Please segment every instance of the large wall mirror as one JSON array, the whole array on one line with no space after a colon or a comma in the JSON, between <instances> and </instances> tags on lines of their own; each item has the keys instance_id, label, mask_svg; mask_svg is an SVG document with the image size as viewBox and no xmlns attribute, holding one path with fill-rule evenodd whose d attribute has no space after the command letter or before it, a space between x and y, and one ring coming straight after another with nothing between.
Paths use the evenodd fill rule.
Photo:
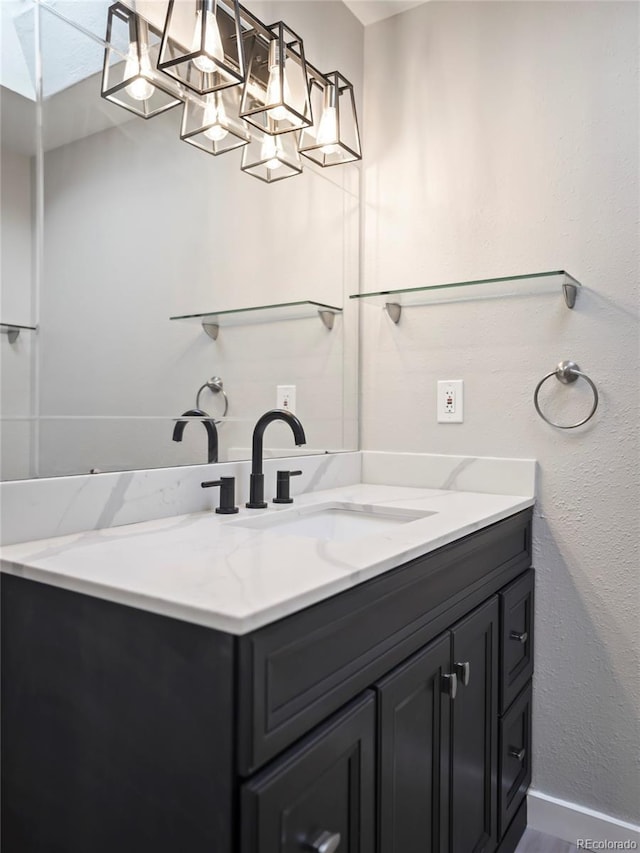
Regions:
<instances>
[{"instance_id":1,"label":"large wall mirror","mask_svg":"<svg viewBox=\"0 0 640 853\"><path fill-rule=\"evenodd\" d=\"M15 479L194 464L208 461L207 433L198 421L187 425L180 442L172 440L177 417L198 405L217 422L219 461L249 458L253 425L261 413L277 405L277 386L295 386L295 410L306 428L308 453L347 450L357 447L357 316L348 296L359 288L359 169L354 163L324 170L308 161L301 175L269 185L241 171L239 150L214 157L180 140L181 105L145 121L100 97L108 2L2 2L2 6L2 300L0 309L2 372L2 479ZM327 31L326 17L344 6L295 1L269 5L269 24L278 17L308 19L309 55L313 32ZM267 454L292 454L291 433L275 423L264 436ZM169 319L216 312L207 327L217 326L216 340L203 329L202 318ZM313 303L278 309L266 306L317 302L339 310L327 314ZM313 15L324 15L323 26L314 28ZM340 50L349 43L342 31Z\"/></svg>"}]
</instances>

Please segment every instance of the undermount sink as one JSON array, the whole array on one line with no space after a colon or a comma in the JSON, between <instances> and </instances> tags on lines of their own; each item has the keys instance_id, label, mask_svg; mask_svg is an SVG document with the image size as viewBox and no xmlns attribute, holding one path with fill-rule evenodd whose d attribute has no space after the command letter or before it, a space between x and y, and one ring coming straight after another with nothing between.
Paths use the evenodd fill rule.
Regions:
<instances>
[{"instance_id":1,"label":"undermount sink","mask_svg":"<svg viewBox=\"0 0 640 853\"><path fill-rule=\"evenodd\" d=\"M279 536L294 536L324 540L347 541L387 532L401 525L436 514L433 512L385 507L378 507L346 502L334 502L300 510L283 510L258 517L239 520L232 523L236 526L268 531Z\"/></svg>"}]
</instances>

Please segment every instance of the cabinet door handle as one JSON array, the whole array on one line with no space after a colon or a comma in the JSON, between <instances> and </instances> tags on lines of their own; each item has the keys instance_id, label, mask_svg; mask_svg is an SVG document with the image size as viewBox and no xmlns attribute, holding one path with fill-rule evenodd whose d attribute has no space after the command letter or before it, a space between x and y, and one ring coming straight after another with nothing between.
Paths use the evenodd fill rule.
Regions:
<instances>
[{"instance_id":1,"label":"cabinet door handle","mask_svg":"<svg viewBox=\"0 0 640 853\"><path fill-rule=\"evenodd\" d=\"M456 662L454 667L457 675L461 682L464 687L468 686L470 679L470 662Z\"/></svg>"},{"instance_id":2,"label":"cabinet door handle","mask_svg":"<svg viewBox=\"0 0 640 853\"><path fill-rule=\"evenodd\" d=\"M523 644L527 642L528 638L528 632L522 632L522 633L515 631L510 631L510 638Z\"/></svg>"},{"instance_id":3,"label":"cabinet door handle","mask_svg":"<svg viewBox=\"0 0 640 853\"><path fill-rule=\"evenodd\" d=\"M526 752L525 748L519 749L516 747L511 746L508 750L508 755L516 759L521 763L524 759Z\"/></svg>"},{"instance_id":4,"label":"cabinet door handle","mask_svg":"<svg viewBox=\"0 0 640 853\"><path fill-rule=\"evenodd\" d=\"M308 848L316 853L335 853L339 846L341 841L341 837L340 833L333 833L326 831L322 831L308 846Z\"/></svg>"},{"instance_id":5,"label":"cabinet door handle","mask_svg":"<svg viewBox=\"0 0 640 853\"><path fill-rule=\"evenodd\" d=\"M443 688L450 696L452 700L456 698L457 692L457 683L458 681L457 674L453 673L448 673L442 675L443 683Z\"/></svg>"}]
</instances>

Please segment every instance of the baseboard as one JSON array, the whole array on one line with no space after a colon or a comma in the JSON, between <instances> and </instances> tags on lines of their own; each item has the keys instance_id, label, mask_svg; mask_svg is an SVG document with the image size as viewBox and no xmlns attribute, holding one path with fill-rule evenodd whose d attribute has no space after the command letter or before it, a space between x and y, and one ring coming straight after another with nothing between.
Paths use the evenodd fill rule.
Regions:
<instances>
[{"instance_id":1,"label":"baseboard","mask_svg":"<svg viewBox=\"0 0 640 853\"><path fill-rule=\"evenodd\" d=\"M625 849L640 849L640 826L622 821L600 812L535 791L528 791L528 827L575 844L578 839L589 839L599 842L631 842Z\"/></svg>"}]
</instances>

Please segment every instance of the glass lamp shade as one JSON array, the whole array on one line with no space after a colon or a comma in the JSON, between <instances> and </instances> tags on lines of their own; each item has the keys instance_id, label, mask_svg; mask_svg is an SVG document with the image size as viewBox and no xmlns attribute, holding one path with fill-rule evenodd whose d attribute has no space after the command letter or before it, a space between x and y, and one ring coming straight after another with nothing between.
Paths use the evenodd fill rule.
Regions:
<instances>
[{"instance_id":1,"label":"glass lamp shade","mask_svg":"<svg viewBox=\"0 0 640 853\"><path fill-rule=\"evenodd\" d=\"M250 134L243 120L238 117L239 92L238 88L228 88L200 97L188 97L185 102L180 137L185 141L213 155L217 155L250 143Z\"/></svg>"},{"instance_id":2,"label":"glass lamp shade","mask_svg":"<svg viewBox=\"0 0 640 853\"><path fill-rule=\"evenodd\" d=\"M160 33L132 11L120 3L115 3L109 8L101 92L102 97L144 118L150 118L175 106L182 102L169 82L165 83L155 69L160 43Z\"/></svg>"},{"instance_id":3,"label":"glass lamp shade","mask_svg":"<svg viewBox=\"0 0 640 853\"><path fill-rule=\"evenodd\" d=\"M299 151L313 161L324 167L360 160L362 156L355 103L352 85L338 71L325 75L327 82L325 86L314 78L311 87L311 104L315 123L301 132Z\"/></svg>"},{"instance_id":4,"label":"glass lamp shade","mask_svg":"<svg viewBox=\"0 0 640 853\"><path fill-rule=\"evenodd\" d=\"M201 95L237 85L244 81L244 50L238 0L170 0L161 44L158 69L173 77L190 89Z\"/></svg>"},{"instance_id":5,"label":"glass lamp shade","mask_svg":"<svg viewBox=\"0 0 640 853\"><path fill-rule=\"evenodd\" d=\"M261 33L255 33L240 106L240 115L261 131L273 135L283 134L298 130L312 124L312 117L307 73L302 40L280 21L267 29L273 37L268 38Z\"/></svg>"},{"instance_id":6,"label":"glass lamp shade","mask_svg":"<svg viewBox=\"0 0 640 853\"><path fill-rule=\"evenodd\" d=\"M254 132L248 145L243 149L241 169L265 182L270 183L300 174L302 170L302 163L297 148L297 132L284 135L274 135L258 132Z\"/></svg>"}]
</instances>

